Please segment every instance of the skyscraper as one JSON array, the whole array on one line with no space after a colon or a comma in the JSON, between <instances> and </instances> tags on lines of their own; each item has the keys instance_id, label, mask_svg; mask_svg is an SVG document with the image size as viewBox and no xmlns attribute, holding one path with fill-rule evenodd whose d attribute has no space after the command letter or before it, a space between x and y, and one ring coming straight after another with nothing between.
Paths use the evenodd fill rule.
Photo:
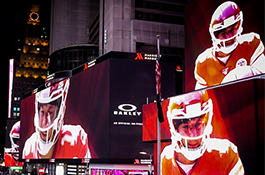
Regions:
<instances>
[{"instance_id":1,"label":"skyscraper","mask_svg":"<svg viewBox=\"0 0 265 175\"><path fill-rule=\"evenodd\" d=\"M99 48L103 54L110 51L156 53L156 35L160 35L161 54L183 54L184 44L184 1L160 0L130 0L132 1L124 0L113 1L101 0L100 1L99 37Z\"/></svg>"},{"instance_id":2,"label":"skyscraper","mask_svg":"<svg viewBox=\"0 0 265 175\"><path fill-rule=\"evenodd\" d=\"M88 33L88 27L98 13L99 9L99 4L98 0L53 0L51 4L51 16L50 39L50 62L52 66L49 69L50 73L62 70L70 70L76 67L94 59L98 56L98 45L92 42L89 42Z\"/></svg>"},{"instance_id":3,"label":"skyscraper","mask_svg":"<svg viewBox=\"0 0 265 175\"><path fill-rule=\"evenodd\" d=\"M28 8L26 26L25 24L26 31L25 29L24 41L22 47L18 49L21 53L19 58L15 58L15 69L14 76L12 97L11 110L12 110L11 115L13 117L20 117L20 101L24 94L43 84L44 84L47 73L48 67L49 45L49 35L48 31L49 31L47 26L41 23L42 16L41 18L40 4L30 4Z\"/></svg>"},{"instance_id":4,"label":"skyscraper","mask_svg":"<svg viewBox=\"0 0 265 175\"><path fill-rule=\"evenodd\" d=\"M111 1L105 0L68 0L64 1L60 0L53 0L51 9L50 54L51 63L49 69L51 73L57 71L68 69L72 69L101 55L111 51L126 52L135 52L151 54L156 54L156 35L160 35L161 54L166 54L175 55L177 59L183 60L184 54L184 0L124 0L115 0ZM88 48L89 52L82 52ZM98 50L94 49L97 45ZM84 48L76 48L81 46Z\"/></svg>"}]
</instances>

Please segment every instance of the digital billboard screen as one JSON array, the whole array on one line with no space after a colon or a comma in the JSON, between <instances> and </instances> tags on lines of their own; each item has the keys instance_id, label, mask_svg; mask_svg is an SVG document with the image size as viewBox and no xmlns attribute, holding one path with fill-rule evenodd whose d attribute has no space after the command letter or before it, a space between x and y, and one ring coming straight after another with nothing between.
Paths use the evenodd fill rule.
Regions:
<instances>
[{"instance_id":1,"label":"digital billboard screen","mask_svg":"<svg viewBox=\"0 0 265 175\"><path fill-rule=\"evenodd\" d=\"M150 152L154 151L152 145L147 144L142 141L142 104L146 104L147 99L154 101L155 97L155 79L154 75L155 65L155 61L149 60L119 59L111 58L84 69L85 70L39 91L33 91L33 94L21 101L21 145L20 150L22 159L28 160L37 159L84 159L89 158L99 160L108 159L117 160L128 159L133 160L141 158L149 158L143 155L139 155L141 151ZM161 84L170 85L162 90L165 97L171 96L175 94L175 62L161 62L161 67L168 70L163 73L165 77Z\"/></svg>"},{"instance_id":2,"label":"digital billboard screen","mask_svg":"<svg viewBox=\"0 0 265 175\"><path fill-rule=\"evenodd\" d=\"M208 87L260 74L265 73L265 69L263 65L265 64L264 47L264 1L254 0L250 2L246 1L235 0L234 2L230 1L218 0L214 1L208 0L194 0L185 4L185 88L185 92L191 91L197 89Z\"/></svg>"},{"instance_id":3,"label":"digital billboard screen","mask_svg":"<svg viewBox=\"0 0 265 175\"><path fill-rule=\"evenodd\" d=\"M5 149L4 156L5 162L5 166L9 167L16 166L23 166L23 162L20 162L19 157L19 150L20 132L20 121L18 120L12 119L8 119L7 121L6 134Z\"/></svg>"},{"instance_id":4,"label":"digital billboard screen","mask_svg":"<svg viewBox=\"0 0 265 175\"><path fill-rule=\"evenodd\" d=\"M178 174L182 173L201 174L226 174L238 172L239 173L254 174L263 172L264 156L264 102L265 98L264 89L264 80L257 79L255 80L250 80L219 87L209 88L205 90L198 90L168 98L162 102L163 112L165 120L160 126L161 130L161 174ZM143 105L143 141L152 142L156 145L157 121L157 112L155 103Z\"/></svg>"}]
</instances>

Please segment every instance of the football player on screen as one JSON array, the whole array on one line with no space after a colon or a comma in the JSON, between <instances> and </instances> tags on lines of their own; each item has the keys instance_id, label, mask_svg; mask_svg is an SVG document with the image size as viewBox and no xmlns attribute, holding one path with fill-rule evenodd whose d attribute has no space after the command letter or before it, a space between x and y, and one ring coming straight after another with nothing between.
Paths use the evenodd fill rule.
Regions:
<instances>
[{"instance_id":1,"label":"football player on screen","mask_svg":"<svg viewBox=\"0 0 265 175\"><path fill-rule=\"evenodd\" d=\"M242 24L243 22L243 14L237 4L230 1L228 1L221 4L215 11L212 16L209 29L213 46L207 49L197 57L195 65L194 75L197 82L196 83L195 89L198 89L215 85L260 74L265 73L265 66L264 46L258 34L254 33L241 34L243 30Z\"/></svg>"},{"instance_id":2,"label":"football player on screen","mask_svg":"<svg viewBox=\"0 0 265 175\"><path fill-rule=\"evenodd\" d=\"M161 154L161 175L182 175L191 174L195 175L208 174L213 174L217 175L226 174L244 174L244 168L238 153L237 147L227 139L210 138L210 134L212 133L213 127L211 123L213 114L213 106L212 101L208 96L207 91L196 91L191 93L175 97L170 99L168 107L167 115L171 136L171 144L164 148Z\"/></svg>"},{"instance_id":3,"label":"football player on screen","mask_svg":"<svg viewBox=\"0 0 265 175\"><path fill-rule=\"evenodd\" d=\"M66 79L40 92L36 93L35 98L35 115L34 119L35 131L26 141L23 150L23 159L37 159L41 158L44 159L69 158L67 159L76 158L91 158L90 152L88 144L88 139L87 134L84 130L80 125L65 125L63 124L66 107L66 103L70 80L71 79Z\"/></svg>"},{"instance_id":4,"label":"football player on screen","mask_svg":"<svg viewBox=\"0 0 265 175\"><path fill-rule=\"evenodd\" d=\"M20 121L17 121L12 127L9 134L10 139L11 143L11 148L6 148L5 150L5 166L23 166L23 162L19 162L19 148L20 130ZM6 153L7 152L9 152L9 154Z\"/></svg>"}]
</instances>

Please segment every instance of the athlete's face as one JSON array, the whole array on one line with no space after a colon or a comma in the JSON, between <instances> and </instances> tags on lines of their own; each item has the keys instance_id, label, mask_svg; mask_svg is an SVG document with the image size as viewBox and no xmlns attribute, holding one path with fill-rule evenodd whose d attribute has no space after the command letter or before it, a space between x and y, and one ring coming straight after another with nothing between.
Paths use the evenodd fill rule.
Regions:
<instances>
[{"instance_id":1,"label":"athlete's face","mask_svg":"<svg viewBox=\"0 0 265 175\"><path fill-rule=\"evenodd\" d=\"M54 120L55 119L57 115L57 111L58 107L54 105L48 104L44 104L42 105L41 105L39 113L39 126L44 129L48 127L52 124L53 124ZM49 140L52 134L52 128L51 128L47 131L42 131L41 130L40 135L43 140L46 140L48 133L48 138Z\"/></svg>"},{"instance_id":2,"label":"athlete's face","mask_svg":"<svg viewBox=\"0 0 265 175\"><path fill-rule=\"evenodd\" d=\"M205 129L205 125L206 125L204 121L203 122L204 117L203 116L192 119L187 119L183 120L183 122L178 126L177 130L182 136L189 137L191 138L187 140L188 148L196 148L200 146L201 144L202 139L192 139L192 138L200 136L202 135ZM185 147L186 145L184 138L183 140L182 138L182 143Z\"/></svg>"},{"instance_id":3,"label":"athlete's face","mask_svg":"<svg viewBox=\"0 0 265 175\"><path fill-rule=\"evenodd\" d=\"M227 41L225 41L225 45L228 46L232 45L236 40L236 37L233 37L237 34L239 27L240 22L237 22L237 23L230 26L221 30L214 32L215 37L218 39L222 40L227 40ZM231 40L228 40L226 39L228 39L231 38Z\"/></svg>"}]
</instances>

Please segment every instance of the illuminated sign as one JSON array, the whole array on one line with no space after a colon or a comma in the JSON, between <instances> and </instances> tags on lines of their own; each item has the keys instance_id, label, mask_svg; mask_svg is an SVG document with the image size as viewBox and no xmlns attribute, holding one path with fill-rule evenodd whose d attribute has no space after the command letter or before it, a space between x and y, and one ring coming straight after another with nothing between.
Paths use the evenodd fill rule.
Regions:
<instances>
[{"instance_id":1,"label":"illuminated sign","mask_svg":"<svg viewBox=\"0 0 265 175\"><path fill-rule=\"evenodd\" d=\"M22 170L24 168L20 166L11 166L10 169L13 170Z\"/></svg>"},{"instance_id":2,"label":"illuminated sign","mask_svg":"<svg viewBox=\"0 0 265 175\"><path fill-rule=\"evenodd\" d=\"M136 53L137 55L135 58L135 60L156 60L157 56L157 54L146 54ZM161 55L160 56L161 58Z\"/></svg>"},{"instance_id":3,"label":"illuminated sign","mask_svg":"<svg viewBox=\"0 0 265 175\"><path fill-rule=\"evenodd\" d=\"M32 91L32 95L38 92L38 88L37 88Z\"/></svg>"},{"instance_id":4,"label":"illuminated sign","mask_svg":"<svg viewBox=\"0 0 265 175\"><path fill-rule=\"evenodd\" d=\"M137 53L137 57L135 57L135 60L143 60L143 57L141 53Z\"/></svg>"},{"instance_id":5,"label":"illuminated sign","mask_svg":"<svg viewBox=\"0 0 265 175\"><path fill-rule=\"evenodd\" d=\"M13 83L14 67L14 59L10 59L9 62L9 82L8 97L8 118L11 118L11 107L12 95Z\"/></svg>"},{"instance_id":6,"label":"illuminated sign","mask_svg":"<svg viewBox=\"0 0 265 175\"><path fill-rule=\"evenodd\" d=\"M90 62L84 64L84 69L82 70L85 70L95 65L96 64L96 60L94 60Z\"/></svg>"},{"instance_id":7,"label":"illuminated sign","mask_svg":"<svg viewBox=\"0 0 265 175\"><path fill-rule=\"evenodd\" d=\"M29 16L30 20L34 22L37 22L39 18L39 14L36 12L31 12Z\"/></svg>"},{"instance_id":8,"label":"illuminated sign","mask_svg":"<svg viewBox=\"0 0 265 175\"><path fill-rule=\"evenodd\" d=\"M118 109L120 110L116 110L112 113L115 115L119 115L130 116L138 116L138 118L141 114L141 112L137 111L137 107L135 105L129 104L122 104L118 106Z\"/></svg>"},{"instance_id":9,"label":"illuminated sign","mask_svg":"<svg viewBox=\"0 0 265 175\"><path fill-rule=\"evenodd\" d=\"M147 60L156 60L157 56L157 54L144 54L144 59ZM161 55L160 56L161 58Z\"/></svg>"}]
</instances>

